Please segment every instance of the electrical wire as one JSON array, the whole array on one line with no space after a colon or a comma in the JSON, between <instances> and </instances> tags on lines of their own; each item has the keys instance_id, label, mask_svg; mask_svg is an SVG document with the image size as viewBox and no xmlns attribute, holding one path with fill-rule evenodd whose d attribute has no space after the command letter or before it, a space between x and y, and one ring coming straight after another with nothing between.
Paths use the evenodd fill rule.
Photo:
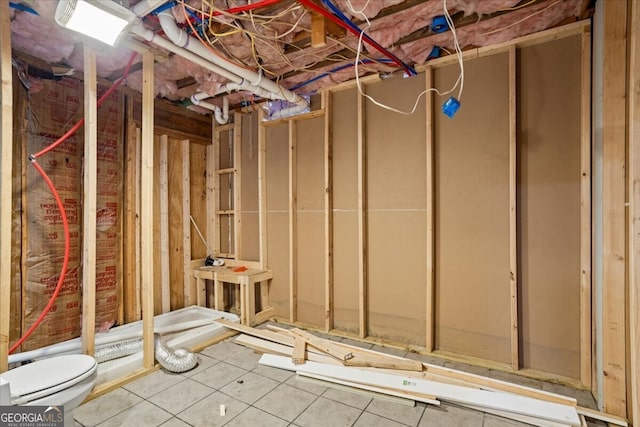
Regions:
<instances>
[{"instance_id":1,"label":"electrical wire","mask_svg":"<svg viewBox=\"0 0 640 427\"><path fill-rule=\"evenodd\" d=\"M292 87L288 90L294 91L298 90L305 86L339 71L355 66L355 63L349 63L336 67L317 76L311 79L304 82L299 83ZM393 62L389 59L383 59L375 61L368 59L364 59L359 62L365 64L373 64L378 63Z\"/></svg>"},{"instance_id":2,"label":"electrical wire","mask_svg":"<svg viewBox=\"0 0 640 427\"><path fill-rule=\"evenodd\" d=\"M396 56L367 35L351 21L332 3L328 0L322 0L323 4L331 9L336 15L330 13L325 9L317 5L310 0L298 0L299 2L308 7L323 15L354 34L359 37L360 41L364 36L364 40L371 46L387 57L393 60L399 66L405 69L408 75L417 75L416 71L402 61Z\"/></svg>"},{"instance_id":3,"label":"electrical wire","mask_svg":"<svg viewBox=\"0 0 640 427\"><path fill-rule=\"evenodd\" d=\"M405 115L410 115L414 113L422 96L431 91L436 93L440 96L446 95L454 91L459 85L458 101L461 96L464 80L464 68L462 54L457 38L456 30L447 8L446 0L443 0L443 6L445 17L452 33L460 67L460 73L458 78L451 89L445 92L441 92L435 87L426 89L419 94L414 104L413 108L409 111L403 111L384 104L376 100L371 96L362 91L361 83L359 77L358 65L362 44L362 35L359 39L359 42L355 65L355 79L359 93L376 105L384 109Z\"/></svg>"},{"instance_id":4,"label":"electrical wire","mask_svg":"<svg viewBox=\"0 0 640 427\"><path fill-rule=\"evenodd\" d=\"M505 30L523 22L549 9L559 3L562 0L557 0L546 7L542 9L532 13L529 15L504 27L480 34L479 36L483 36L493 34Z\"/></svg>"},{"instance_id":5,"label":"electrical wire","mask_svg":"<svg viewBox=\"0 0 640 427\"><path fill-rule=\"evenodd\" d=\"M49 301L36 320L22 336L9 350L7 354L11 354L22 345L41 323L52 308L58 295L62 289L67 272L70 253L70 236L68 220L65 208L58 192L50 178L36 160L38 158L54 149L76 132L84 123L84 118L82 118L68 131L56 141L37 153L29 156L30 162L42 177L46 183L54 198L60 213L65 241L65 246L62 266L57 285ZM122 83L128 75L132 64L137 55L134 51L128 62L122 77L115 82L100 98L97 102L98 107L103 104L106 100Z\"/></svg>"}]
</instances>

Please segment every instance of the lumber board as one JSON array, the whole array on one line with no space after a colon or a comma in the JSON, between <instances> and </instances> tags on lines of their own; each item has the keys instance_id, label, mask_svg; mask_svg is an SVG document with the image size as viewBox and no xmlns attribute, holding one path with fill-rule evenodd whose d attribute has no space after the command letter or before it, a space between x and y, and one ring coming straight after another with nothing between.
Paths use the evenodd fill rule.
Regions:
<instances>
[{"instance_id":1,"label":"lumber board","mask_svg":"<svg viewBox=\"0 0 640 427\"><path fill-rule=\"evenodd\" d=\"M359 336L364 339L368 334L368 305L367 256L367 232L366 209L367 205L366 200L366 183L367 179L366 170L366 123L365 102L363 94L359 94L357 98L357 174L358 184L357 194L358 240L358 268L359 324Z\"/></svg>"},{"instance_id":2,"label":"lumber board","mask_svg":"<svg viewBox=\"0 0 640 427\"><path fill-rule=\"evenodd\" d=\"M0 69L1 83L0 94L2 98L1 107L1 116L0 161L0 194L1 200L6 201L12 200L13 148L13 96L11 54L11 28L9 8L8 2L0 2ZM0 373L8 370L8 356L10 327L11 273L11 249L12 239L11 235L12 213L11 203L0 203Z\"/></svg>"},{"instance_id":3,"label":"lumber board","mask_svg":"<svg viewBox=\"0 0 640 427\"><path fill-rule=\"evenodd\" d=\"M620 78L620 73L627 69L626 54L627 42L626 38L627 2L623 1L603 2L604 20L603 38L602 139L602 218L603 273L602 320L603 330L602 334L603 352L602 368L605 373L603 385L604 411L619 416L626 416L627 408L627 392L626 376L627 370L626 353L627 322L624 308L626 304L626 206L625 176L626 154L626 82L624 78Z\"/></svg>"},{"instance_id":4,"label":"lumber board","mask_svg":"<svg viewBox=\"0 0 640 427\"><path fill-rule=\"evenodd\" d=\"M461 405L474 410L483 412L499 416L505 418L535 426L540 427L566 427L569 425L565 423L558 423L546 420L542 420L537 418L503 411L485 408L480 407L472 405Z\"/></svg>"},{"instance_id":5,"label":"lumber board","mask_svg":"<svg viewBox=\"0 0 640 427\"><path fill-rule=\"evenodd\" d=\"M143 333L143 366L148 369L154 367L154 339L153 334L154 300L154 276L153 267L154 249L153 222L154 215L153 208L153 180L154 158L153 154L154 148L153 140L154 134L154 70L153 53L144 53L143 59L142 127L141 158L141 243L141 281Z\"/></svg>"},{"instance_id":6,"label":"lumber board","mask_svg":"<svg viewBox=\"0 0 640 427\"><path fill-rule=\"evenodd\" d=\"M584 407L578 406L577 409L577 413L591 419L598 420L611 424L613 424L624 427L628 427L628 423L626 419L614 415Z\"/></svg>"},{"instance_id":7,"label":"lumber board","mask_svg":"<svg viewBox=\"0 0 640 427\"><path fill-rule=\"evenodd\" d=\"M328 332L334 328L334 288L333 245L333 143L332 94L328 91L323 91L322 94L323 107L325 111L324 120L324 184L325 188L324 203L324 247L325 299L325 332Z\"/></svg>"},{"instance_id":8,"label":"lumber board","mask_svg":"<svg viewBox=\"0 0 640 427\"><path fill-rule=\"evenodd\" d=\"M517 125L516 121L517 115L516 107L517 87L516 77L517 73L516 64L516 47L513 45L509 47L509 260L510 318L511 322L510 337L511 365L513 370L519 370L519 327L518 323L519 315L518 281L517 238Z\"/></svg>"},{"instance_id":9,"label":"lumber board","mask_svg":"<svg viewBox=\"0 0 640 427\"><path fill-rule=\"evenodd\" d=\"M590 28L585 28L582 33L581 44L581 153L581 177L580 188L581 218L580 223L581 227L580 238L580 306L580 378L583 385L590 388L592 380L592 300L591 245L592 230L591 211L592 207L591 190L592 175L591 170L591 40Z\"/></svg>"},{"instance_id":10,"label":"lumber board","mask_svg":"<svg viewBox=\"0 0 640 427\"><path fill-rule=\"evenodd\" d=\"M435 285L434 266L435 262L434 229L435 224L434 205L434 144L433 101L433 91L428 91L426 95L425 121L426 125L426 226L426 326L425 349L428 352L432 352L435 348ZM425 69L425 87L430 89L433 85L433 70L430 66Z\"/></svg>"},{"instance_id":11,"label":"lumber board","mask_svg":"<svg viewBox=\"0 0 640 427\"><path fill-rule=\"evenodd\" d=\"M195 280L191 273L191 224L190 220L191 212L191 186L190 161L191 153L189 139L180 141L182 153L182 228L183 235L182 244L183 249L182 270L183 293L184 297L183 306L195 305L197 301L197 292L195 284Z\"/></svg>"},{"instance_id":12,"label":"lumber board","mask_svg":"<svg viewBox=\"0 0 640 427\"><path fill-rule=\"evenodd\" d=\"M636 362L631 364L630 370L631 394L631 408L630 418L636 424L640 424L640 367L636 361L640 360L640 94L636 91L629 92L629 157L628 161L629 169L629 238L629 320L630 324L629 343L630 349L629 354L630 360ZM629 88L640 88L640 5L636 2L631 2L631 27L629 55Z\"/></svg>"},{"instance_id":13,"label":"lumber board","mask_svg":"<svg viewBox=\"0 0 640 427\"><path fill-rule=\"evenodd\" d=\"M311 378L330 383L346 386L352 389L351 392L354 389L359 389L375 393L382 396L392 396L414 403L410 406L415 406L415 401L418 401L436 406L440 406L440 402L434 397L415 394L398 392L398 391L381 387L377 387L364 384L356 383L321 375L304 372L297 372L298 376Z\"/></svg>"},{"instance_id":14,"label":"lumber board","mask_svg":"<svg viewBox=\"0 0 640 427\"><path fill-rule=\"evenodd\" d=\"M294 340L294 345L292 357L293 364L301 364L305 363L306 357L306 343L301 337L295 337Z\"/></svg>"},{"instance_id":15,"label":"lumber board","mask_svg":"<svg viewBox=\"0 0 640 427\"><path fill-rule=\"evenodd\" d=\"M289 236L289 321L294 323L297 319L297 311L298 288L297 283L298 279L297 270L298 262L297 231L298 227L297 222L297 151L296 147L297 131L297 126L295 121L291 120L288 124L289 147L288 152L288 196L289 216L288 214Z\"/></svg>"},{"instance_id":16,"label":"lumber board","mask_svg":"<svg viewBox=\"0 0 640 427\"><path fill-rule=\"evenodd\" d=\"M294 341L292 337L283 335L272 331L261 329L252 328L252 327L229 321L225 319L217 319L216 322L230 329L256 337L262 338L280 344L286 345L290 347L294 347Z\"/></svg>"},{"instance_id":17,"label":"lumber board","mask_svg":"<svg viewBox=\"0 0 640 427\"><path fill-rule=\"evenodd\" d=\"M129 323L140 319L139 295L139 265L136 261L139 255L137 243L139 239L139 222L137 200L139 193L139 175L138 171L139 159L137 153L139 138L137 138L137 128L131 117L132 100L128 96L127 101L127 120L126 135L124 151L125 158L124 169L124 196L123 263L124 275L123 279L125 314L124 323Z\"/></svg>"},{"instance_id":18,"label":"lumber board","mask_svg":"<svg viewBox=\"0 0 640 427\"><path fill-rule=\"evenodd\" d=\"M97 224L96 220L97 206L97 124L98 120L97 107L96 53L85 43L83 47L84 71L84 150L83 173L83 222L82 245L82 340L82 350L84 354L93 355L95 347L96 286L96 236Z\"/></svg>"},{"instance_id":19,"label":"lumber board","mask_svg":"<svg viewBox=\"0 0 640 427\"><path fill-rule=\"evenodd\" d=\"M233 177L234 181L233 192L234 235L234 252L236 259L243 259L242 236L241 215L242 217L242 175L241 170L242 148L242 114L238 112L234 112L234 123L233 160L233 164L235 171Z\"/></svg>"},{"instance_id":20,"label":"lumber board","mask_svg":"<svg viewBox=\"0 0 640 427\"><path fill-rule=\"evenodd\" d=\"M267 200L266 163L267 159L266 146L266 128L264 125L264 113L262 109L258 109L258 183L259 225L259 257L261 269L266 269L268 265L267 224Z\"/></svg>"},{"instance_id":21,"label":"lumber board","mask_svg":"<svg viewBox=\"0 0 640 427\"><path fill-rule=\"evenodd\" d=\"M353 357L353 352L341 348L331 341L316 337L308 333L297 328L292 328L291 332L302 339L308 344L342 361L346 361Z\"/></svg>"},{"instance_id":22,"label":"lumber board","mask_svg":"<svg viewBox=\"0 0 640 427\"><path fill-rule=\"evenodd\" d=\"M170 245L169 240L169 209L168 146L168 135L161 135L159 146L159 200L160 204L159 208L160 224L160 269L161 309L162 313L166 313L170 311L170 274L169 249Z\"/></svg>"},{"instance_id":23,"label":"lumber board","mask_svg":"<svg viewBox=\"0 0 640 427\"><path fill-rule=\"evenodd\" d=\"M408 407L415 407L415 400L408 398L398 397L382 392L373 391L373 386L370 390L367 386L354 387L347 382L343 382L335 379L329 380L325 379L321 376L315 376L311 374L304 374L296 376L306 382L320 385L327 388L331 388L337 390L347 391L351 393L359 394L368 397L374 398L380 400L385 400Z\"/></svg>"},{"instance_id":24,"label":"lumber board","mask_svg":"<svg viewBox=\"0 0 640 427\"><path fill-rule=\"evenodd\" d=\"M289 357L293 357L293 348L287 345L278 343L246 334L240 334L235 340L236 343L255 350L262 353L275 354ZM340 362L334 358L323 354L319 354L316 350L311 349L307 346L305 350L306 352L305 356L306 360L311 360L315 362L330 364L340 364Z\"/></svg>"},{"instance_id":25,"label":"lumber board","mask_svg":"<svg viewBox=\"0 0 640 427\"><path fill-rule=\"evenodd\" d=\"M474 389L413 378L374 372L332 365L325 365L310 361L302 365L294 365L288 358L266 354L261 357L259 363L266 366L311 373L374 386L390 387L397 390L436 396L440 400L445 400L455 403L468 404L525 415L571 425L580 423L575 407L542 401L521 396Z\"/></svg>"}]
</instances>

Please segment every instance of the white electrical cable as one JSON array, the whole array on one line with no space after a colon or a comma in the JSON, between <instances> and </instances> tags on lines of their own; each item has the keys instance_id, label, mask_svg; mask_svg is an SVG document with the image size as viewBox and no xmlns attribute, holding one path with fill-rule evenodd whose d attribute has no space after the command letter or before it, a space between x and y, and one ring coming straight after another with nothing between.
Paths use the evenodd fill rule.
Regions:
<instances>
[{"instance_id":1,"label":"white electrical cable","mask_svg":"<svg viewBox=\"0 0 640 427\"><path fill-rule=\"evenodd\" d=\"M462 52L458 40L454 24L447 9L446 0L443 0L443 6L445 18L451 30L453 36L455 48L460 68L460 73L458 78L451 89L445 92L441 92L435 87L426 89L419 94L411 111L403 111L379 102L369 95L363 92L359 76L359 67L360 55L362 47L362 39L364 31L360 33L355 63L355 77L358 90L360 94L376 105L387 110L406 115L412 115L416 110L422 96L431 91L435 92L440 96L446 95L452 92L459 86L458 96L458 100L460 100L464 84L464 68ZM352 12L355 12L351 6Z\"/></svg>"}]
</instances>

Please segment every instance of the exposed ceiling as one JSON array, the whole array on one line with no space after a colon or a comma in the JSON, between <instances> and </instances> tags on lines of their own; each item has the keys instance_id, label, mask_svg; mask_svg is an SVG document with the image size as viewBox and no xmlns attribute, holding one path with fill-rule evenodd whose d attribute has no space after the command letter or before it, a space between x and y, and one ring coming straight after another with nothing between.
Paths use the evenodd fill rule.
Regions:
<instances>
[{"instance_id":1,"label":"exposed ceiling","mask_svg":"<svg viewBox=\"0 0 640 427\"><path fill-rule=\"evenodd\" d=\"M358 38L316 11L329 7L326 0L178 0L171 10L179 26L197 38L210 49L236 63L257 72L300 94L308 93L355 78L354 62L358 51ZM386 56L366 43L362 46L360 58L366 62L358 66L358 74L388 73L404 69L392 63L393 56L410 68L425 63L436 46L440 48L440 56L455 53L452 31L438 32L438 25L434 26L434 17L443 15L444 0L333 0L333 5L390 54ZM32 90L38 90L39 79L83 69L82 42L89 42L98 53L97 68L99 77L111 80L120 77L132 52L130 43L113 48L91 41L58 26L53 18L58 1L50 0L14 0L15 4L25 6L11 9L12 45L18 62L27 67ZM446 5L455 25L458 40L462 50L504 42L518 37L589 17L593 11L593 0L447 0ZM151 44L156 55L155 76L155 89L158 96L174 102L189 105L188 99L196 92L215 93L227 79ZM140 56L125 83L132 89L141 90ZM232 105L254 100L249 92L238 92L230 95ZM224 11L242 6L261 2L269 5L244 12L230 14ZM162 36L157 16L146 16L144 25ZM133 7L138 0L117 0L126 7Z\"/></svg>"}]
</instances>

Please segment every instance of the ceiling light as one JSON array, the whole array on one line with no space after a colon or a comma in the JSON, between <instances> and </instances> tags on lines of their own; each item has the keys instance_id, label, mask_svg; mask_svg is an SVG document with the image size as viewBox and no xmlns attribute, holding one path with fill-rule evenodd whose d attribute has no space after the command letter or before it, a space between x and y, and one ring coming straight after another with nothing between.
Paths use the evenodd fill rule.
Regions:
<instances>
[{"instance_id":1,"label":"ceiling light","mask_svg":"<svg viewBox=\"0 0 640 427\"><path fill-rule=\"evenodd\" d=\"M82 33L112 46L116 44L123 33L135 20L136 16L133 12L122 6L110 0L59 0L55 15L55 21L61 26Z\"/></svg>"}]
</instances>

